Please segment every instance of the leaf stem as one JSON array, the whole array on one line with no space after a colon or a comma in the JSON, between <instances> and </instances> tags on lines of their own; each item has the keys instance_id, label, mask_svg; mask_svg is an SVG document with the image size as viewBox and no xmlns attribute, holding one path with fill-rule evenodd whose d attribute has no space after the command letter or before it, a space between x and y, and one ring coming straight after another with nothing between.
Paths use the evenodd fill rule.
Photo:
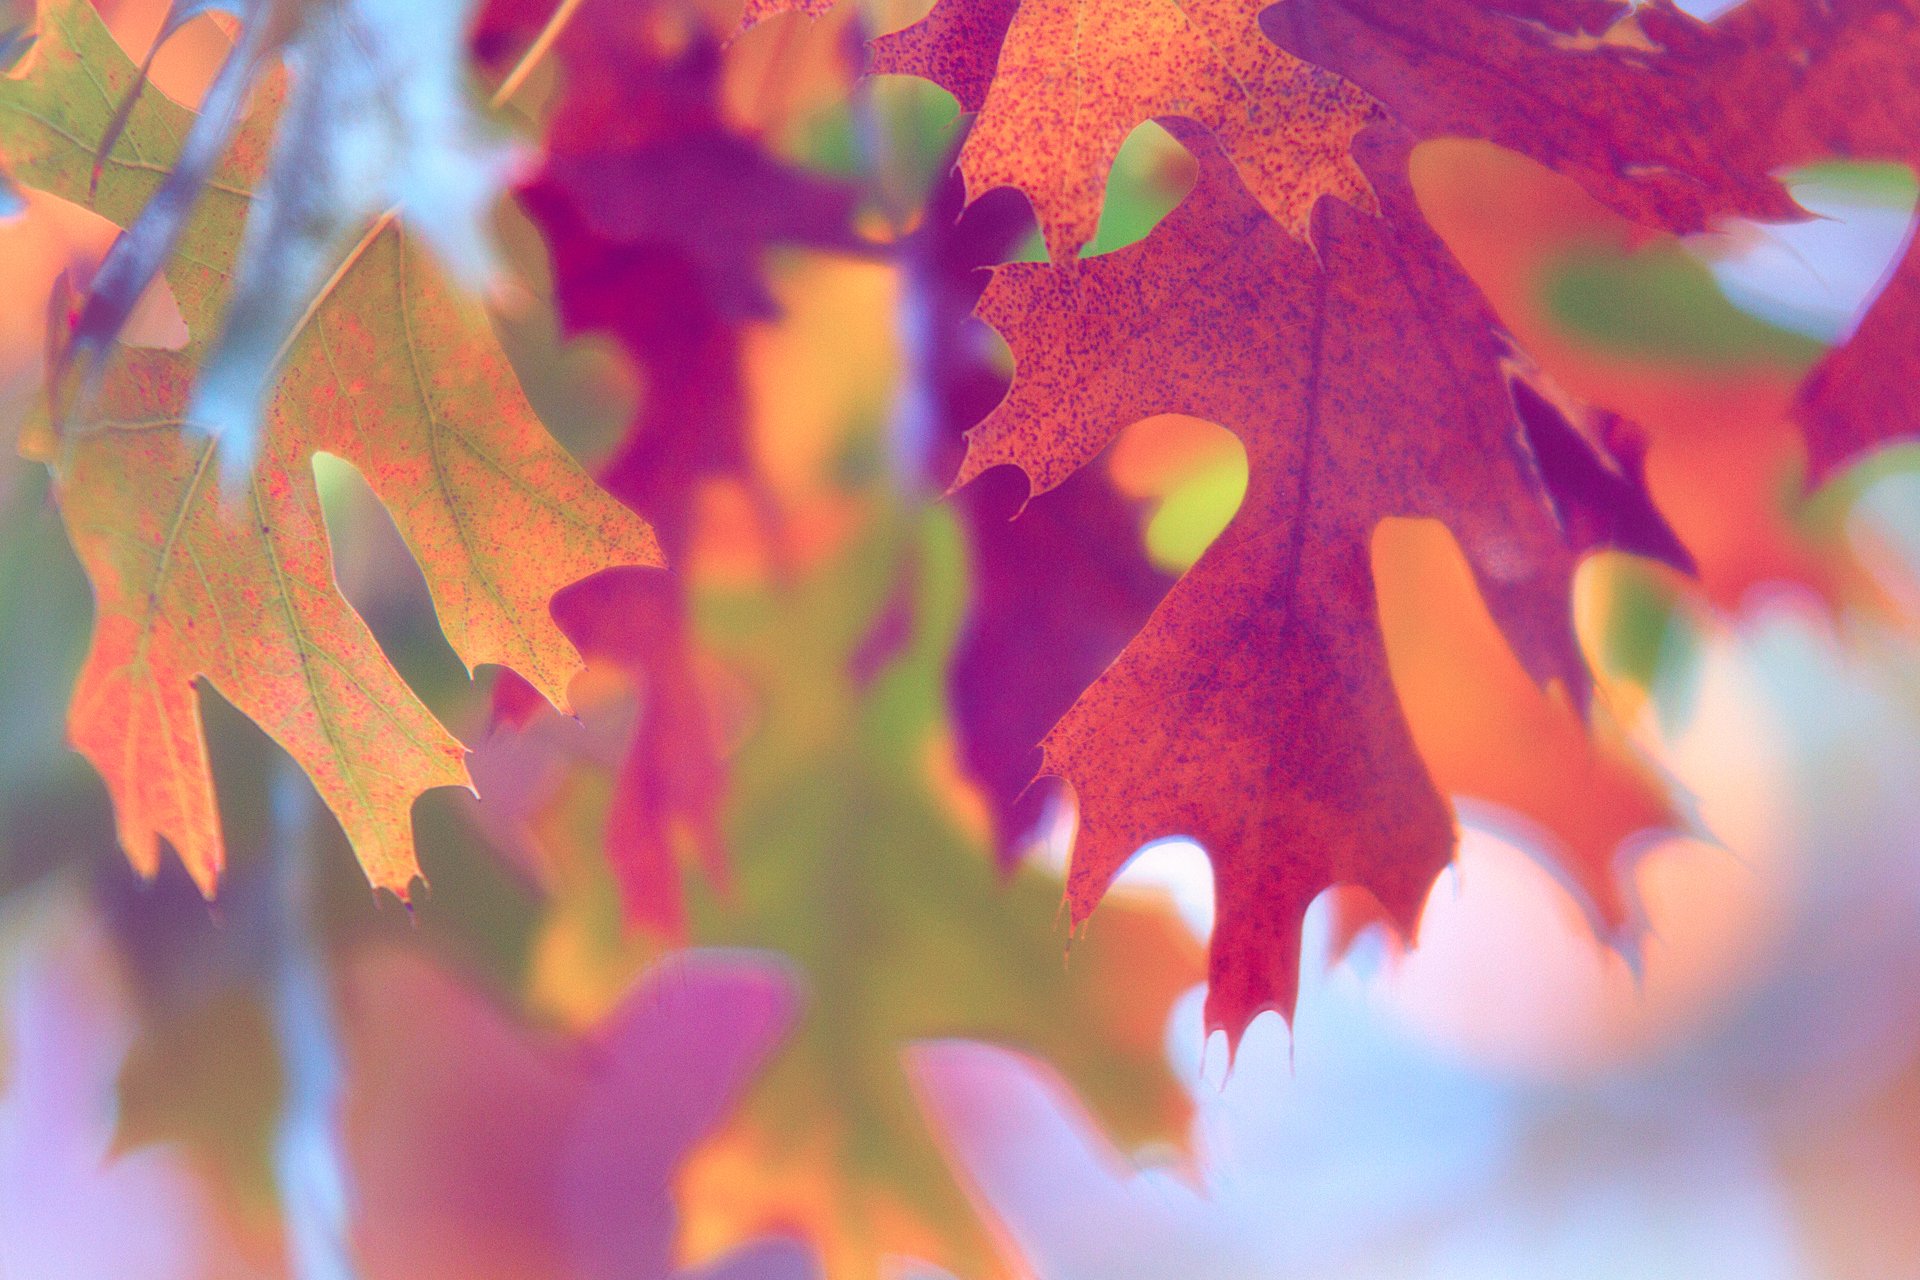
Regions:
<instances>
[{"instance_id":1,"label":"leaf stem","mask_svg":"<svg viewBox=\"0 0 1920 1280\"><path fill-rule=\"evenodd\" d=\"M504 106L525 83L539 63L544 59L581 5L582 0L561 0L541 30L491 96L489 106L496 110ZM381 213L314 294L308 305L288 332L274 358L274 365L278 367L321 307L346 275L397 217L399 211L396 205Z\"/></svg>"},{"instance_id":2,"label":"leaf stem","mask_svg":"<svg viewBox=\"0 0 1920 1280\"><path fill-rule=\"evenodd\" d=\"M545 57L578 10L583 0L560 0L547 22L495 91L490 100L490 106L496 110L505 105L524 84L536 67Z\"/></svg>"},{"instance_id":3,"label":"leaf stem","mask_svg":"<svg viewBox=\"0 0 1920 1280\"><path fill-rule=\"evenodd\" d=\"M399 211L398 206L393 206L381 213L371 224L363 236L343 257L334 270L316 291L305 309L288 331L273 359L273 367L277 370L307 326L344 277L361 258L384 231L395 221Z\"/></svg>"}]
</instances>

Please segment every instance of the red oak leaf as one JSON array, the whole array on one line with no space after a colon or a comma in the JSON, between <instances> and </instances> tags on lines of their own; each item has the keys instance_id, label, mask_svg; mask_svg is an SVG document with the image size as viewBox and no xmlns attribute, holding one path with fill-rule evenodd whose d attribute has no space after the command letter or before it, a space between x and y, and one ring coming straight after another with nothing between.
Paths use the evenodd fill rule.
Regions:
<instances>
[{"instance_id":1,"label":"red oak leaf","mask_svg":"<svg viewBox=\"0 0 1920 1280\"><path fill-rule=\"evenodd\" d=\"M873 43L869 70L876 74L910 74L935 82L952 93L963 111L977 113L984 107L1002 45L1022 0L974 0L970 3L938 3L922 20L904 29L878 37Z\"/></svg>"},{"instance_id":2,"label":"red oak leaf","mask_svg":"<svg viewBox=\"0 0 1920 1280\"><path fill-rule=\"evenodd\" d=\"M1802 215L1766 167L1755 168L1739 139L1753 131L1731 117L1740 81L1782 70L1746 37L1734 39L1662 7L1632 18L1636 39L1598 19L1624 16L1629 6L1550 0L1445 0L1411 7L1380 0L1285 0L1263 14L1263 28L1280 46L1352 80L1378 98L1398 122L1419 137L1485 137L1576 177L1604 201L1636 220L1678 231L1704 230L1719 213L1781 219ZM1592 37L1601 28L1615 32L1613 39ZM1647 38L1666 47L1649 51Z\"/></svg>"},{"instance_id":3,"label":"red oak leaf","mask_svg":"<svg viewBox=\"0 0 1920 1280\"><path fill-rule=\"evenodd\" d=\"M1027 850L1054 797L1054 789L1035 776L1041 761L1038 747L1046 733L1135 636L1173 583L1171 578L1149 562L1142 547L1140 510L1115 490L1102 470L1090 467L1069 478L1043 502L1022 508L1024 496L996 477L984 478L959 497L969 535L973 576L968 615L948 671L962 762L984 791L994 816L998 852L1003 866L1011 866Z\"/></svg>"},{"instance_id":4,"label":"red oak leaf","mask_svg":"<svg viewBox=\"0 0 1920 1280\"><path fill-rule=\"evenodd\" d=\"M1485 305L1419 215L1405 177L1406 137L1382 128L1362 135L1355 152L1382 200L1384 219L1329 200L1316 211L1315 252L1286 234L1240 187L1230 166L1204 146L1200 180L1191 196L1141 244L1079 264L1001 267L979 309L1014 349L1016 377L1007 398L970 436L963 481L1001 463L1019 464L1039 491L1059 485L1129 423L1167 412L1217 421L1240 436L1249 457L1249 490L1233 522L1165 599L1137 638L1044 739L1044 769L1075 787L1082 823L1067 886L1073 920L1084 920L1125 862L1148 841L1183 834L1204 844L1213 863L1219 907L1211 958L1208 1022L1236 1036L1260 1009L1290 1010L1297 982L1301 918L1312 898L1335 883L1363 886L1406 931L1453 846L1453 818L1428 777L1394 693L1375 604L1368 552L1376 523L1389 516L1438 517L1458 538L1491 614L1532 678L1584 700L1588 679L1572 631L1568 592L1577 549L1549 503L1502 370L1510 352Z\"/></svg>"},{"instance_id":5,"label":"red oak leaf","mask_svg":"<svg viewBox=\"0 0 1920 1280\"><path fill-rule=\"evenodd\" d=\"M1264 41L1254 21L1259 6L1244 0L943 0L920 24L876 41L872 71L918 75L944 85L978 116L959 158L971 197L1004 184L1028 195L1054 260L1069 258L1094 237L1108 173L1123 141L1148 119L1182 119L1211 130L1251 193L1296 236L1306 236L1314 203L1327 193L1371 210L1374 198L1348 151L1352 139L1377 113L1364 93Z\"/></svg>"},{"instance_id":6,"label":"red oak leaf","mask_svg":"<svg viewBox=\"0 0 1920 1280\"><path fill-rule=\"evenodd\" d=\"M1920 6L1909 0L1750 0L1708 24L1681 13L1667 0L1634 11L1584 0L1448 0L1411 6L1386 0L1286 0L1266 14L1266 30L1283 46L1364 86L1416 135L1486 138L1569 174L1613 208L1641 222L1679 232L1698 231L1730 215L1778 221L1804 216L1773 175L1784 169L1836 158L1920 162ZM1875 444L1920 433L1920 378L1910 337L1920 317L1920 253L1912 246L1853 337L1816 368L1802 389L1797 416L1806 433L1815 482Z\"/></svg>"},{"instance_id":7,"label":"red oak leaf","mask_svg":"<svg viewBox=\"0 0 1920 1280\"><path fill-rule=\"evenodd\" d=\"M1818 483L1875 446L1920 435L1920 354L1916 354L1914 335L1920 328L1920 246L1910 240L1902 259L1851 336L1818 363L1799 389L1795 415L1808 441L1810 482Z\"/></svg>"},{"instance_id":8,"label":"red oak leaf","mask_svg":"<svg viewBox=\"0 0 1920 1280\"><path fill-rule=\"evenodd\" d=\"M1573 413L1585 437L1632 461L1644 449L1645 479L1654 500L1695 559L1698 588L1714 604L1735 609L1750 587L1788 579L1837 601L1845 594L1839 562L1822 552L1783 499L1801 445L1789 420L1797 386L1813 362L1801 346L1771 347L1756 329L1757 343L1705 361L1667 359L1656 341L1631 350L1597 342L1564 323L1551 282L1570 260L1607 261L1630 273L1665 275L1694 266L1672 236L1651 233L1603 206L1573 180L1512 152L1481 142L1458 140L1424 144L1414 153L1414 180L1426 218L1488 300L1503 326L1569 397L1615 410L1627 420L1588 410ZM1701 318L1702 332L1720 331L1726 319ZM1702 267L1693 274L1701 291L1714 288ZM1731 303L1721 303L1718 316L1735 319ZM1551 464L1542 449L1542 468L1551 485Z\"/></svg>"}]
</instances>

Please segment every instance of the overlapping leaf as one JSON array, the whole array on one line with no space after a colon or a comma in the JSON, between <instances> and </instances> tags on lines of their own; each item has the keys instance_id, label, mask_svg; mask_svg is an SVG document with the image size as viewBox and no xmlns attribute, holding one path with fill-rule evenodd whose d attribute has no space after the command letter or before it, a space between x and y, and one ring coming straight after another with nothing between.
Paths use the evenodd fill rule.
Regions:
<instances>
[{"instance_id":1,"label":"overlapping leaf","mask_svg":"<svg viewBox=\"0 0 1920 1280\"><path fill-rule=\"evenodd\" d=\"M1811 543L1784 486L1801 448L1790 417L1797 387L1820 352L1815 343L1748 320L1727 301L1709 272L1672 237L1655 235L1603 206L1572 180L1519 155L1481 142L1453 141L1422 145L1415 157L1422 210L1518 342L1568 392L1625 416L1587 410L1585 436L1612 440L1608 451L1636 457L1650 491L1693 559L1699 589L1717 605L1734 608L1754 585L1784 579L1803 582L1832 598L1842 564Z\"/></svg>"},{"instance_id":2,"label":"overlapping leaf","mask_svg":"<svg viewBox=\"0 0 1920 1280\"><path fill-rule=\"evenodd\" d=\"M138 867L152 871L164 836L209 893L225 860L193 682L203 676L299 760L343 824L372 882L403 894L416 873L408 810L420 791L465 781L460 748L402 682L333 584L309 456L322 450L352 461L382 498L421 565L449 640L467 664L509 664L560 706L580 659L546 611L555 590L609 565L657 563L659 553L646 526L595 486L534 419L479 307L441 283L432 263L391 225L357 250L289 342L258 465L242 492L221 496L212 442L182 430L194 368L205 352L270 128L258 119L241 132L182 237L172 284L194 339L183 352L121 351L107 369L92 421L74 422L49 446L68 530L97 590L97 629L70 716L70 736L109 783L123 845ZM91 145L135 71L84 2L48 0L36 75L0 86L0 146L25 180L76 200L88 198ZM99 184L95 207L123 225L138 213L190 123L189 114L149 93L137 105Z\"/></svg>"},{"instance_id":3,"label":"overlapping leaf","mask_svg":"<svg viewBox=\"0 0 1920 1280\"><path fill-rule=\"evenodd\" d=\"M1370 210L1375 201L1349 150L1353 138L1377 113L1374 104L1353 86L1272 46L1254 24L1259 5L1240 0L943 0L921 23L875 42L873 71L919 75L949 88L965 108L979 113L959 160L972 197L1003 184L1021 189L1032 203L1054 260L1067 259L1093 238L1108 174L1123 140L1147 119L1179 118L1210 128L1250 191L1292 235L1307 237L1316 200L1328 193Z\"/></svg>"},{"instance_id":4,"label":"overlapping leaf","mask_svg":"<svg viewBox=\"0 0 1920 1280\"><path fill-rule=\"evenodd\" d=\"M687 1211L709 1244L751 1237L772 1223L802 1223L821 1243L833 1275L870 1276L883 1253L912 1252L976 1272L985 1251L915 1116L896 1052L908 1038L965 1030L1046 1048L1122 1130L1140 1138L1165 1136L1184 1108L1160 1065L1158 1020L1175 995L1199 975L1199 955L1179 924L1160 906L1116 902L1063 962L1056 879L1039 868L997 872L943 749L941 679L960 619L959 530L940 512L915 520L896 510L826 564L784 590L714 596L702 610L702 635L753 699L753 730L735 760L726 830L735 854L733 890L723 898L693 889L690 930L698 942L775 948L794 962L812 994L794 1041L719 1145L688 1174ZM593 834L607 801L605 779L576 771L528 821L558 887L533 974L536 996L578 1018L621 989L653 948L619 929Z\"/></svg>"},{"instance_id":5,"label":"overlapping leaf","mask_svg":"<svg viewBox=\"0 0 1920 1280\"><path fill-rule=\"evenodd\" d=\"M1178 834L1198 839L1213 860L1220 907L1211 956L1210 1023L1236 1035L1259 1009L1292 1007L1303 911L1320 890L1346 882L1368 889L1401 928L1411 928L1429 885L1452 851L1453 824L1412 743L1385 663L1368 556L1375 525L1386 516L1438 517L1459 539L1490 610L1530 675L1583 702L1588 680L1572 633L1568 589L1578 547L1549 506L1502 371L1509 352L1484 305L1421 219L1406 183L1403 135L1386 129L1363 135L1363 163L1386 211L1379 219L1332 200L1319 206L1313 254L1242 192L1222 156L1206 153L1195 192L1143 243L1082 264L1002 267L979 308L1013 347L1017 374L1007 398L971 435L963 480L1004 462L1020 465L1039 491L1060 484L1130 422L1166 412L1218 421L1241 437L1249 456L1249 492L1231 525L1162 603L1140 635L1044 740L1045 769L1074 785L1082 822L1068 886L1074 920L1084 920L1123 864L1146 842Z\"/></svg>"},{"instance_id":6,"label":"overlapping leaf","mask_svg":"<svg viewBox=\"0 0 1920 1280\"><path fill-rule=\"evenodd\" d=\"M1837 158L1920 163L1920 118L1913 89L1920 80L1920 9L1907 0L1748 0L1709 24L1689 17L1664 0L1628 14L1628 5L1561 0L1451 0L1414 6L1369 0L1286 0L1267 15L1268 29L1282 45L1363 85L1416 135L1487 138L1564 171L1626 216L1676 232L1697 231L1728 215L1786 221L1803 215L1774 176L1786 168ZM1866 448L1920 431L1911 335L1920 317L1920 259L1912 246L1857 332L1814 371L1803 389L1798 416L1807 433L1814 479L1822 478Z\"/></svg>"},{"instance_id":7,"label":"overlapping leaf","mask_svg":"<svg viewBox=\"0 0 1920 1280\"><path fill-rule=\"evenodd\" d=\"M1086 821L1070 897L1082 916L1133 849L1164 835L1197 835L1213 849L1226 905L1215 945L1215 1023L1235 1030L1260 1006L1289 1006L1299 914L1316 891L1343 880L1366 884L1405 926L1453 844L1449 819L1410 740L1380 651L1365 546L1378 519L1398 513L1441 516L1467 541L1482 593L1531 675L1582 707L1587 679L1572 639L1567 594L1574 557L1600 544L1687 562L1634 473L1548 411L1520 419L1502 374L1508 346L1405 192L1400 158L1383 163L1398 202L1372 238L1336 214L1346 260L1270 246L1277 227L1308 241L1308 212L1323 193L1375 210L1373 174L1301 184L1289 204L1247 159L1280 132L1288 162L1325 176L1324 157L1349 166L1353 134L1378 116L1366 97L1324 80L1351 109L1328 115L1312 92L1253 71L1261 51L1223 12L1181 13L1184 35L1218 26L1206 64L1233 68L1256 129L1202 107L1113 106L1106 51L1179 64L1180 42L1136 37L1165 12L947 0L915 26L877 41L874 68L935 78L980 116L959 160L971 194L1008 181L1034 200L1058 268L1004 273L982 311L1016 346L1016 391L977 434L963 479L998 461L1019 461L1039 487L1074 486L1007 527L974 522L986 556L979 600L987 632L1004 625L1059 658L1077 642L1102 650L1097 621L1136 613L1042 588L1014 592L992 570L996 542L1019 552L1018 581L1037 581L1034 552L1084 590L1129 558L1127 522L1103 521L1100 552L1074 555L1093 531L1075 494L1099 481L1072 474L1130 420L1165 412L1207 416L1245 432L1312 432L1255 463L1304 486L1291 496L1259 493L1236 523L1250 549L1227 575L1243 599L1197 593L1221 577L1221 548L1174 594L1139 641L1046 740L1046 769L1074 783ZM1176 135L1212 156L1210 177L1145 251L1070 269L1062 260L1087 239L1118 138L1148 114L1200 122ZM956 655L963 741L1005 828L1024 822L1025 747L1105 661L1050 665L1069 686L1062 698L1006 699L1026 656L1007 649L982 667ZM1656 788L1546 700L1523 723L1565 737L1567 778L1604 779L1620 801L1560 848L1602 922L1619 930L1627 914L1612 876L1615 841L1668 815ZM1474 751L1446 737L1434 765L1448 783L1566 815L1567 805L1515 772L1466 766ZM1266 297L1288 280L1335 278L1326 301L1295 290L1285 304ZM1083 106L1105 152L1083 166ZM1057 286L1043 306L1013 289L1030 277ZM1573 6L1574 20L1601 26L1606 6ZM1199 675L1215 663L1230 670L1216 696ZM1066 157L1041 119L1068 119ZM1047 88L1087 96L1045 113ZM994 155L1029 166L1023 178L996 174ZM1210 82L1193 64L1180 79L1196 95ZM1299 718L1289 721L1247 690L1262 689ZM1132 63L1125 93L1157 82ZM1324 455L1349 456L1353 470L1328 469ZM986 510L994 499L972 492L969 510ZM1082 181L1067 199L1062 172Z\"/></svg>"}]
</instances>

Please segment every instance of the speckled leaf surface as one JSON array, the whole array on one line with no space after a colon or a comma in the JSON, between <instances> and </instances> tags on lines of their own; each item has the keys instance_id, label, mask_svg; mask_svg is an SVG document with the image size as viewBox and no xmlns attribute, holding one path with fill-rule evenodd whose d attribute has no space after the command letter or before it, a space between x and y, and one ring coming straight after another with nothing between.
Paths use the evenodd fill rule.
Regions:
<instances>
[{"instance_id":1,"label":"speckled leaf surface","mask_svg":"<svg viewBox=\"0 0 1920 1280\"><path fill-rule=\"evenodd\" d=\"M1730 215L1778 221L1804 216L1776 176L1796 166L1839 158L1920 164L1920 7L1907 0L1750 0L1705 24L1662 2L1629 14L1628 6L1557 0L1450 0L1411 6L1387 0L1285 0L1266 14L1267 30L1285 47L1348 76L1383 100L1396 119L1421 137L1485 137L1566 173L1622 214L1663 230L1692 233ZM1797 417L1807 434L1813 477L1821 480L1871 446L1920 433L1920 394L1911 335L1920 311L1920 258L1912 245L1859 328L1816 369L1802 389Z\"/></svg>"},{"instance_id":2,"label":"speckled leaf surface","mask_svg":"<svg viewBox=\"0 0 1920 1280\"><path fill-rule=\"evenodd\" d=\"M999 185L1017 187L1031 200L1054 260L1070 258L1094 236L1109 170L1126 136L1147 119L1179 118L1211 129L1249 191L1294 236L1307 237L1314 203L1329 193L1366 210L1376 207L1372 193L1350 154L1351 139L1377 114L1373 102L1348 83L1273 46L1254 22L1259 6L1243 0L1023 0L943 0L921 24L876 42L874 71L915 74L939 82L980 114L959 158L971 198Z\"/></svg>"},{"instance_id":3,"label":"speckled leaf surface","mask_svg":"<svg viewBox=\"0 0 1920 1280\"><path fill-rule=\"evenodd\" d=\"M181 428L190 383L224 296L251 184L261 171L270 121L249 120L186 230L171 281L192 338L183 352L121 351L88 418L47 439L64 517L96 590L98 626L70 716L70 737L107 779L126 852L151 871L163 836L210 893L225 859L193 684L204 676L300 761L346 829L372 883L404 895L417 872L408 812L422 790L466 781L461 748L409 691L335 587L308 460L321 449L352 461L384 501L423 569L450 643L469 667L496 662L518 670L559 706L580 660L546 608L555 590L609 565L659 562L651 531L589 479L534 418L480 308L442 283L429 259L390 226L354 254L290 346L256 471L242 492L222 494L205 440ZM86 141L104 126L134 69L84 2L48 0L36 75L0 86L0 147L27 182L84 201L93 157ZM152 189L191 116L155 94L143 95L99 186L96 208L124 225Z\"/></svg>"},{"instance_id":4,"label":"speckled leaf surface","mask_svg":"<svg viewBox=\"0 0 1920 1280\"><path fill-rule=\"evenodd\" d=\"M1596 195L1630 216L1681 230L1701 230L1716 211L1731 210L1758 217L1792 218L1797 209L1777 180L1730 148L1729 97L1722 73L1739 72L1757 50L1748 42L1710 40L1704 26L1666 9L1653 16L1658 42L1680 42L1662 51L1645 39L1600 39L1630 7L1587 4L1578 0L1448 0L1411 6L1384 0L1283 0L1263 14L1264 29L1284 48L1340 73L1379 98L1396 120L1419 137L1480 136L1535 157L1590 184Z\"/></svg>"},{"instance_id":5,"label":"speckled leaf surface","mask_svg":"<svg viewBox=\"0 0 1920 1280\"><path fill-rule=\"evenodd\" d=\"M1220 423L1242 438L1250 463L1249 492L1230 525L1165 599L1133 642L1045 738L1045 771L1073 784L1082 816L1067 889L1074 920L1084 920L1132 853L1155 838L1196 838L1213 860L1219 907L1211 954L1210 1023L1236 1034L1262 1008L1292 1009L1302 916L1314 896L1335 883L1365 887L1400 927L1410 930L1434 876L1451 855L1454 823L1413 745L1388 669L1373 592L1368 550L1375 525L1386 516L1436 516L1460 539L1491 612L1531 676L1583 696L1587 685L1566 596L1575 557L1541 490L1502 372L1507 349L1483 303L1420 218L1404 179L1404 136L1382 129L1360 140L1385 218L1326 201L1314 226L1319 260L1243 193L1222 156L1207 154L1195 192L1143 243L1084 263L1001 267L979 309L1013 349L1016 377L1005 401L971 433L963 481L1005 462L1021 466L1039 491L1060 484L1128 424L1159 413L1183 413Z\"/></svg>"},{"instance_id":6,"label":"speckled leaf surface","mask_svg":"<svg viewBox=\"0 0 1920 1280\"><path fill-rule=\"evenodd\" d=\"M72 742L100 771L113 797L121 844L143 874L157 871L160 836L176 849L205 893L213 893L224 859L195 681L203 676L296 758L338 817L374 883L404 893L415 872L409 816L413 798L430 787L466 783L462 749L409 690L332 583L327 540L310 472L279 452L266 454L243 496L222 502L210 442L183 440L178 419L192 372L184 361L156 360L109 376L110 412L66 453L57 491L69 534L97 590L94 640L76 687L68 725Z\"/></svg>"}]
</instances>

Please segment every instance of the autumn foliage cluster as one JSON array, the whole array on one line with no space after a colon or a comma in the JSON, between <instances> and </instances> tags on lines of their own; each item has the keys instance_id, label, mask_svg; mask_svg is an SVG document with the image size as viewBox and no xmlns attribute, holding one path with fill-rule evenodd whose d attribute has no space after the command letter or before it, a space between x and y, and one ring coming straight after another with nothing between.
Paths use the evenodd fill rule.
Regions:
<instances>
[{"instance_id":1,"label":"autumn foliage cluster","mask_svg":"<svg viewBox=\"0 0 1920 1280\"><path fill-rule=\"evenodd\" d=\"M1463 803L1504 815L1623 966L1647 938L1633 855L1655 839L1715 835L1640 732L1663 665L1713 611L1790 582L1823 607L1892 625L1898 593L1837 527L1869 453L1920 432L1920 257L1905 243L1862 313L1819 341L1734 310L1695 255L1730 229L1813 218L1787 180L1818 165L1920 166L1920 5L1911 0L1760 0L1701 17L1666 0L44 0L0 22L4 411L18 425L19 468L0 472L0 602L45 619L39 632L0 631L0 658L86 649L37 667L16 807L104 834L156 888L102 876L101 910L64 906L41 988L15 1022L59 1026L60 974L97 1020L75 1041L148 1138L184 1138L211 1171L219 1264L179 1275L271 1269L303 1256L287 1168L264 1170L274 1108L302 1095L297 1061L247 1108L142 1082L218 1073L208 1062L272 1061L306 963L354 1083L316 1141L350 1172L353 1248L369 1275L869 1275L883 1255L914 1254L973 1275L1008 1248L984 1235L925 1130L965 1126L934 1036L1013 1043L1055 1065L1124 1141L1165 1140L1191 1107L1161 1061L1161 1024L1180 990L1204 976L1204 1029L1237 1048L1258 1014L1293 1018L1310 908L1322 904L1334 957L1361 935L1410 943L1456 849ZM1109 890L1142 849L1171 839L1204 851L1214 892L1210 939L1197 943L1161 899ZM404 946L341 866L409 904L419 938ZM425 948L518 993L509 1012L475 995ZM103 798L51 752L65 699L64 736L104 784ZM115 994L111 940L146 968L136 992ZM158 1029L122 1064L128 1001ZM232 921L183 903L177 872Z\"/></svg>"}]
</instances>

